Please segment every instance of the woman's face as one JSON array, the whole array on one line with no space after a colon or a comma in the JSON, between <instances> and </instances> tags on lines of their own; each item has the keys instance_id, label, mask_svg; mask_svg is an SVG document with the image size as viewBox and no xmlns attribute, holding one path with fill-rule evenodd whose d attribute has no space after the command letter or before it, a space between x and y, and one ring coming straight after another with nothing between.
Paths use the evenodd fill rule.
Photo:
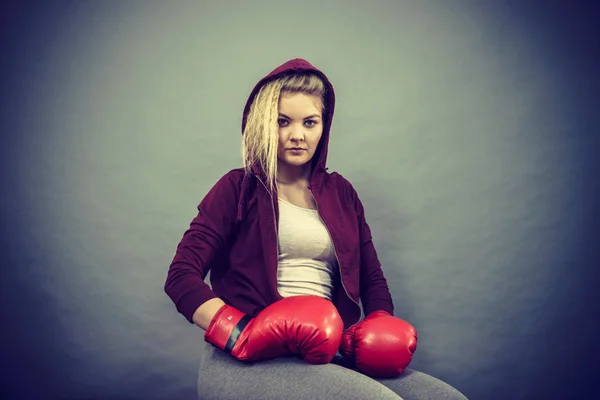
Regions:
<instances>
[{"instance_id":1,"label":"woman's face","mask_svg":"<svg viewBox=\"0 0 600 400\"><path fill-rule=\"evenodd\" d=\"M304 165L310 161L314 155L323 132L323 128L321 111L321 99L317 96L313 96L302 93L282 93L279 102L279 114L278 118L279 132L278 161L290 166L295 167L299 167Z\"/></svg>"}]
</instances>

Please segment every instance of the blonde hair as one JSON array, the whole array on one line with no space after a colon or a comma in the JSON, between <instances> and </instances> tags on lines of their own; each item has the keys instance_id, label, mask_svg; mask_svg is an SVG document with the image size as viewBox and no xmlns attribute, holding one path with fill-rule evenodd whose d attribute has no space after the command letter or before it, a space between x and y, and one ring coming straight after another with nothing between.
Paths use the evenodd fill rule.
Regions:
<instances>
[{"instance_id":1,"label":"blonde hair","mask_svg":"<svg viewBox=\"0 0 600 400\"><path fill-rule=\"evenodd\" d=\"M251 174L253 166L257 165L266 176L268 189L272 191L276 185L278 144L279 140L278 111L280 96L284 93L303 93L316 96L321 100L321 113L324 115L326 87L321 78L314 73L295 73L280 77L263 85L253 100L247 118L242 141L242 156L245 172Z\"/></svg>"}]
</instances>

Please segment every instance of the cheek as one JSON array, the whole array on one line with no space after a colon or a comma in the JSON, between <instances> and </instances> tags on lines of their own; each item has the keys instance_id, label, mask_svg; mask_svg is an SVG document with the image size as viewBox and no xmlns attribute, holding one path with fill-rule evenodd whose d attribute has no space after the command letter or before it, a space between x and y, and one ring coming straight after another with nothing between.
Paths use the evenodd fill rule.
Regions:
<instances>
[{"instance_id":1,"label":"cheek","mask_svg":"<svg viewBox=\"0 0 600 400\"><path fill-rule=\"evenodd\" d=\"M278 151L281 150L282 147L284 147L285 143L284 135L282 133L280 129L278 139Z\"/></svg>"},{"instance_id":2,"label":"cheek","mask_svg":"<svg viewBox=\"0 0 600 400\"><path fill-rule=\"evenodd\" d=\"M312 139L311 144L311 148L312 146L315 150L318 145L322 136L322 132L317 135L315 135Z\"/></svg>"}]
</instances>

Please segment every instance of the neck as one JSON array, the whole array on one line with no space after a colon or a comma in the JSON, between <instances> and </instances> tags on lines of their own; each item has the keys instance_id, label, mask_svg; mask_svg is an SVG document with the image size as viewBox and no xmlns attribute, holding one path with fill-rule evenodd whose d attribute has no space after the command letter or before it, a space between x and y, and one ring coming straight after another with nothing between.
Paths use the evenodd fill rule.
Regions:
<instances>
[{"instance_id":1,"label":"neck","mask_svg":"<svg viewBox=\"0 0 600 400\"><path fill-rule=\"evenodd\" d=\"M312 167L310 161L308 163L302 166L298 167L294 167L281 163L278 164L277 181L282 184L292 184L301 182L305 182L309 180L312 171Z\"/></svg>"}]
</instances>

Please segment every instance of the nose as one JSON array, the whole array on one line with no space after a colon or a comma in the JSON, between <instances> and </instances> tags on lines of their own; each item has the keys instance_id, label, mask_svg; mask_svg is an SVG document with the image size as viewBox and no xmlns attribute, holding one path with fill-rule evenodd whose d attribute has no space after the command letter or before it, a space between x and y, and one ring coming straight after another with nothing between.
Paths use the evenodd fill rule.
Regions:
<instances>
[{"instance_id":1,"label":"nose","mask_svg":"<svg viewBox=\"0 0 600 400\"><path fill-rule=\"evenodd\" d=\"M300 142L304 140L304 131L302 127L301 127L293 126L295 127L290 127L290 134L289 139L294 142Z\"/></svg>"}]
</instances>

